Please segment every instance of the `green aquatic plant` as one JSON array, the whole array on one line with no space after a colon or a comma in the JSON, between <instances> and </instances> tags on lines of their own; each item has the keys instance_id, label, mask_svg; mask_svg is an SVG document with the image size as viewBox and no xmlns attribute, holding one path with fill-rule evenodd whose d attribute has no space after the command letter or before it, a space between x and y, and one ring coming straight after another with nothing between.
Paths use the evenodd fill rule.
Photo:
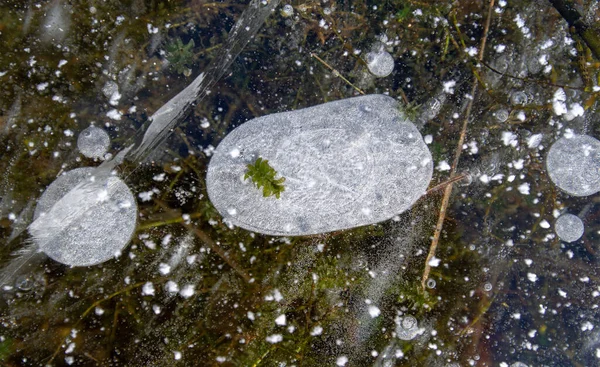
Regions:
<instances>
[{"instance_id":1,"label":"green aquatic plant","mask_svg":"<svg viewBox=\"0 0 600 367\"><path fill-rule=\"evenodd\" d=\"M281 194L285 189L283 183L285 180L284 176L277 179L274 177L278 174L273 167L269 165L268 160L264 160L260 157L252 164L248 164L244 179L250 178L257 188L263 188L263 196L268 197L273 195L279 199Z\"/></svg>"},{"instance_id":2,"label":"green aquatic plant","mask_svg":"<svg viewBox=\"0 0 600 367\"><path fill-rule=\"evenodd\" d=\"M179 74L188 76L190 72L190 66L193 62L193 49L195 45L194 40L190 39L188 43L184 44L182 40L178 37L171 43L166 46L167 55L166 57L169 62L172 69Z\"/></svg>"}]
</instances>

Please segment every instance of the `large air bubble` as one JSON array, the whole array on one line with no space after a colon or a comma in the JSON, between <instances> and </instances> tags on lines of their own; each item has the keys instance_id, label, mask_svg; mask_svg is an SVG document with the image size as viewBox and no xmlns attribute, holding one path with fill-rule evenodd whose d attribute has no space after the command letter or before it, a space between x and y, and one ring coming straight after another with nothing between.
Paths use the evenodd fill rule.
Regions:
<instances>
[{"instance_id":1,"label":"large air bubble","mask_svg":"<svg viewBox=\"0 0 600 367\"><path fill-rule=\"evenodd\" d=\"M103 158L110 145L110 138L107 132L99 127L91 126L81 131L78 137L77 144L78 148L83 155L89 158Z\"/></svg>"},{"instance_id":2,"label":"large air bubble","mask_svg":"<svg viewBox=\"0 0 600 367\"><path fill-rule=\"evenodd\" d=\"M600 191L600 141L592 137L585 135L573 135L568 137L564 137L556 141L552 146L548 154L546 164L549 176L554 184L567 193L576 196L588 196Z\"/></svg>"},{"instance_id":3,"label":"large air bubble","mask_svg":"<svg viewBox=\"0 0 600 367\"><path fill-rule=\"evenodd\" d=\"M396 99L382 95L369 95L331 102L300 110L269 115L251 120L232 131L216 149L209 166L207 176L207 188L210 200L226 221L249 230L272 235L307 235L346 229L384 221L410 208L425 192L432 177L433 167L431 154L414 124L405 117ZM274 196L264 197L263 191L256 188L250 179L244 179L248 164L253 164L259 158L268 161L279 177L285 177L284 188L279 199Z\"/></svg>"},{"instance_id":4,"label":"large air bubble","mask_svg":"<svg viewBox=\"0 0 600 367\"><path fill-rule=\"evenodd\" d=\"M100 180L92 176L94 168L88 167L70 170L55 180L46 190L39 200L34 214L35 220L29 227L29 231L40 250L56 261L71 266L87 266L102 263L112 258L123 249L130 239L135 229L137 214L137 208L135 198L125 183L117 177L111 176Z\"/></svg>"},{"instance_id":5,"label":"large air bubble","mask_svg":"<svg viewBox=\"0 0 600 367\"><path fill-rule=\"evenodd\" d=\"M556 220L555 225L555 231L558 236L562 241L569 242L574 242L581 238L584 233L584 223L580 218L575 215L571 214L563 214Z\"/></svg>"}]
</instances>

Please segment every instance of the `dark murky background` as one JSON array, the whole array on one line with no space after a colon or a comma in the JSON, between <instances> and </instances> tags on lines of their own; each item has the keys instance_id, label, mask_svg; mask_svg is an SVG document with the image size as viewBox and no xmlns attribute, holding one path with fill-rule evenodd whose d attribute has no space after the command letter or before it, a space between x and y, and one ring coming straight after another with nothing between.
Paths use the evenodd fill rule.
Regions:
<instances>
[{"instance_id":1,"label":"dark murky background","mask_svg":"<svg viewBox=\"0 0 600 367\"><path fill-rule=\"evenodd\" d=\"M599 224L598 194L577 198L560 191L548 177L545 161L549 147L561 136L574 133L600 137L598 98L600 61L548 1L338 1L282 2L222 78L152 156L152 164L125 163L117 169L138 200L139 219L133 238L118 258L92 267L69 267L47 258L21 268L0 291L0 361L7 366L69 365L376 366L592 366L600 365L600 280L598 276ZM108 131L113 155L129 143L155 111L185 87L214 59L247 2L168 1L4 1L0 6L0 253L5 267L30 240L26 231L38 198L60 173L79 167L100 165L77 150L78 133L92 124ZM469 178L454 184L429 279L422 288L421 281L445 190L426 194L411 210L387 222L351 230L306 237L269 237L226 226L206 196L205 174L212 150L229 131L253 117L311 106L357 95L357 88L368 94L385 93L399 100L418 124L436 162L432 187L447 180L465 119L468 123L457 172ZM571 243L561 242L554 232L555 218L565 211L579 216L586 226L583 238ZM369 73L363 57L378 43L395 58L393 74L379 79ZM585 22L600 27L600 8L596 0L577 0L576 7ZM556 93L563 88L567 113L557 115ZM419 323L412 333L402 329L413 321ZM332 73L314 54L338 72Z\"/></svg>"}]
</instances>

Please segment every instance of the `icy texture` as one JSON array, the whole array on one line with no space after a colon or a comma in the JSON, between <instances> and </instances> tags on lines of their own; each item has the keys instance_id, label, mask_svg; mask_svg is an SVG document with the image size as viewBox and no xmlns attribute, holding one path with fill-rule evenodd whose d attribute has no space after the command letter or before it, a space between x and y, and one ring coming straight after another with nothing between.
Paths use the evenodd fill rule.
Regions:
<instances>
[{"instance_id":1,"label":"icy texture","mask_svg":"<svg viewBox=\"0 0 600 367\"><path fill-rule=\"evenodd\" d=\"M173 127L180 121L185 118L195 104L210 92L210 87L223 76L231 64L243 49L254 37L266 19L278 5L280 0L271 0L267 2L260 0L252 0L244 12L230 31L226 43L222 45L205 72L196 77L186 88L161 107L149 118L151 122L144 134L142 141L133 153L135 160L140 161L148 157L149 153L167 138Z\"/></svg>"},{"instance_id":2,"label":"icy texture","mask_svg":"<svg viewBox=\"0 0 600 367\"><path fill-rule=\"evenodd\" d=\"M110 145L110 136L102 129L94 126L90 126L81 132L78 137L77 144L78 148L83 155L89 158L102 158L107 151Z\"/></svg>"},{"instance_id":3,"label":"icy texture","mask_svg":"<svg viewBox=\"0 0 600 367\"><path fill-rule=\"evenodd\" d=\"M575 196L588 196L600 191L600 141L592 137L585 135L572 135L570 138L564 137L555 142L550 149L546 162L548 173L554 184L564 191Z\"/></svg>"},{"instance_id":4,"label":"icy texture","mask_svg":"<svg viewBox=\"0 0 600 367\"><path fill-rule=\"evenodd\" d=\"M332 102L296 111L274 114L251 120L232 131L216 149L207 172L207 187L209 198L225 220L235 225L257 232L273 235L308 235L350 228L384 221L410 208L425 192L432 176L433 167L431 155L418 130L401 112L399 105L393 98L382 95L369 95ZM250 181L243 179L247 164L254 162L259 157L266 158L279 175L286 178L285 189L280 198L266 197Z\"/></svg>"},{"instance_id":5,"label":"icy texture","mask_svg":"<svg viewBox=\"0 0 600 367\"><path fill-rule=\"evenodd\" d=\"M423 333L423 330L419 329L417 319L412 316L408 315L401 318L397 321L396 333L398 338L402 340L412 340L418 335Z\"/></svg>"},{"instance_id":6,"label":"icy texture","mask_svg":"<svg viewBox=\"0 0 600 367\"><path fill-rule=\"evenodd\" d=\"M93 168L80 168L68 172L58 178L49 186L40 199L34 215L36 219L29 227L29 231L40 250L58 262L72 266L87 266L102 263L112 258L123 249L131 237L136 226L137 209L134 197L125 183L118 178L113 176L102 179L90 175L96 170Z\"/></svg>"},{"instance_id":7,"label":"icy texture","mask_svg":"<svg viewBox=\"0 0 600 367\"><path fill-rule=\"evenodd\" d=\"M562 241L569 242L573 242L578 240L583 235L584 231L584 223L580 218L575 215L571 214L563 214L556 220L555 227L555 231L558 236Z\"/></svg>"},{"instance_id":8,"label":"icy texture","mask_svg":"<svg viewBox=\"0 0 600 367\"><path fill-rule=\"evenodd\" d=\"M367 66L370 72L377 77L385 77L391 74L394 68L394 60L391 54L384 50L380 50L367 53L366 58Z\"/></svg>"}]
</instances>

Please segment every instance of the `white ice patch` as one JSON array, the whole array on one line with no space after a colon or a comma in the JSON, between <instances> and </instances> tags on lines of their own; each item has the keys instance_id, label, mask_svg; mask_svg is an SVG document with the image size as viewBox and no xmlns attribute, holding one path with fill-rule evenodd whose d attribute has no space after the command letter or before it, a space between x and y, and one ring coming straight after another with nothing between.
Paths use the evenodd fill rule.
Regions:
<instances>
[{"instance_id":1,"label":"white ice patch","mask_svg":"<svg viewBox=\"0 0 600 367\"><path fill-rule=\"evenodd\" d=\"M336 360L336 365L341 367L345 366L348 362L348 358L345 356L339 356Z\"/></svg>"},{"instance_id":2,"label":"white ice patch","mask_svg":"<svg viewBox=\"0 0 600 367\"><path fill-rule=\"evenodd\" d=\"M195 286L190 284L187 285L186 285L180 290L179 294L184 298L189 298L194 295L195 291Z\"/></svg>"},{"instance_id":3,"label":"white ice patch","mask_svg":"<svg viewBox=\"0 0 600 367\"><path fill-rule=\"evenodd\" d=\"M155 294L155 289L153 283L149 282L146 282L142 287L142 295L145 296L154 296Z\"/></svg>"},{"instance_id":4,"label":"white ice patch","mask_svg":"<svg viewBox=\"0 0 600 367\"><path fill-rule=\"evenodd\" d=\"M528 148L532 149L537 148L540 144L542 140L543 135L541 134L534 134L528 138L527 143Z\"/></svg>"},{"instance_id":5,"label":"white ice patch","mask_svg":"<svg viewBox=\"0 0 600 367\"><path fill-rule=\"evenodd\" d=\"M434 267L438 267L440 265L441 259L438 258L434 256L431 259L428 263L429 266Z\"/></svg>"},{"instance_id":6,"label":"white ice patch","mask_svg":"<svg viewBox=\"0 0 600 367\"><path fill-rule=\"evenodd\" d=\"M283 339L282 335L280 334L274 334L266 337L266 341L272 344L278 343L282 341Z\"/></svg>"},{"instance_id":7,"label":"white ice patch","mask_svg":"<svg viewBox=\"0 0 600 367\"><path fill-rule=\"evenodd\" d=\"M317 325L311 330L310 335L313 336L317 336L322 334L323 330L323 328L321 326Z\"/></svg>"},{"instance_id":8,"label":"white ice patch","mask_svg":"<svg viewBox=\"0 0 600 367\"><path fill-rule=\"evenodd\" d=\"M445 82L443 82L443 88L444 92L450 94L454 94L454 88L456 85L456 81L452 80Z\"/></svg>"},{"instance_id":9,"label":"white ice patch","mask_svg":"<svg viewBox=\"0 0 600 367\"><path fill-rule=\"evenodd\" d=\"M275 320L276 325L282 326L286 325L286 318L285 314L281 314L283 315L278 316Z\"/></svg>"},{"instance_id":10,"label":"white ice patch","mask_svg":"<svg viewBox=\"0 0 600 367\"><path fill-rule=\"evenodd\" d=\"M445 160L443 160L439 162L437 167L436 168L437 170L442 171L447 171L451 169L451 168L447 161Z\"/></svg>"},{"instance_id":11,"label":"white ice patch","mask_svg":"<svg viewBox=\"0 0 600 367\"><path fill-rule=\"evenodd\" d=\"M530 184L528 183L523 183L518 187L518 191L522 194L525 195L529 195L530 193Z\"/></svg>"},{"instance_id":12,"label":"white ice patch","mask_svg":"<svg viewBox=\"0 0 600 367\"><path fill-rule=\"evenodd\" d=\"M503 143L505 146L509 146L516 147L518 144L517 135L509 131L504 131L503 133L502 131L501 139Z\"/></svg>"},{"instance_id":13,"label":"white ice patch","mask_svg":"<svg viewBox=\"0 0 600 367\"><path fill-rule=\"evenodd\" d=\"M380 314L380 310L377 306L373 305L369 305L368 310L369 313L372 318L375 318L379 316Z\"/></svg>"}]
</instances>

